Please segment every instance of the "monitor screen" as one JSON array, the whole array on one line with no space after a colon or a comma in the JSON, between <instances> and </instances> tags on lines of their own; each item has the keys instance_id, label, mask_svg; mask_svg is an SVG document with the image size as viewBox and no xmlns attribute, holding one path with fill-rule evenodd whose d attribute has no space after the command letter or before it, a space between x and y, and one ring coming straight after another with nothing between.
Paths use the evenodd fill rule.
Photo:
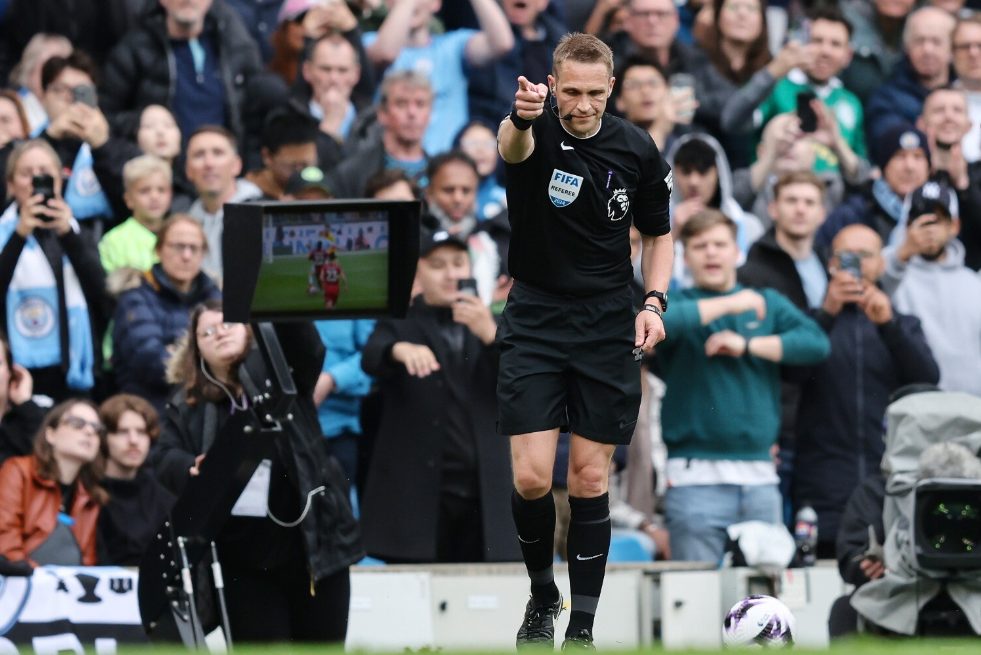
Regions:
<instances>
[{"instance_id":1,"label":"monitor screen","mask_svg":"<svg viewBox=\"0 0 981 655\"><path fill-rule=\"evenodd\" d=\"M263 236L263 257L252 305L252 313L269 314L290 311L331 311L336 310L381 311L388 305L388 213L382 210L360 211L301 213L275 213L264 215Z\"/></svg>"},{"instance_id":2,"label":"monitor screen","mask_svg":"<svg viewBox=\"0 0 981 655\"><path fill-rule=\"evenodd\" d=\"M269 321L274 320L401 316L407 308L418 250L418 221L420 206L418 202L372 201L338 201L255 202L225 206L223 245L225 314L231 309L237 320Z\"/></svg>"}]
</instances>

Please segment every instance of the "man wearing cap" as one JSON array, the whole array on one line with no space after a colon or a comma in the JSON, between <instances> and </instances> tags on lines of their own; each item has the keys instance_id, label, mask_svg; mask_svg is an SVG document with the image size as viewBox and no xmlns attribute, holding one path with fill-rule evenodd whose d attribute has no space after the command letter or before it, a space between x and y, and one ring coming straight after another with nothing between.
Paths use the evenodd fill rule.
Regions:
<instances>
[{"instance_id":1,"label":"man wearing cap","mask_svg":"<svg viewBox=\"0 0 981 655\"><path fill-rule=\"evenodd\" d=\"M892 232L903 219L905 197L912 191L926 182L930 174L930 151L926 135L910 124L899 124L887 130L879 139L874 152L874 163L882 170L882 175L865 186L861 192L852 195L828 216L827 220L817 234L816 244L828 246L840 230L847 225L862 224L872 228L884 243L888 243Z\"/></svg>"},{"instance_id":2,"label":"man wearing cap","mask_svg":"<svg viewBox=\"0 0 981 655\"><path fill-rule=\"evenodd\" d=\"M877 284L883 271L882 242L876 231L866 225L854 224L843 228L834 239L828 270L831 275L822 306L812 315L831 341L830 355L822 364L801 372L802 386L796 425L796 471L792 489L795 508L811 505L818 514L818 558L834 558L836 536L844 506L852 491L866 476L879 470L883 451L882 421L890 395L905 384L936 383L939 373L917 318L899 313Z\"/></svg>"},{"instance_id":3,"label":"man wearing cap","mask_svg":"<svg viewBox=\"0 0 981 655\"><path fill-rule=\"evenodd\" d=\"M517 535L510 519L511 474L508 444L494 433L497 405L495 392L498 368L497 324L489 309L474 296L462 291L459 283L472 277L470 258L465 242L446 231L423 228L416 284L421 293L415 298L404 320L380 320L362 352L362 369L377 380L384 404L361 505L362 534L367 553L387 562L469 562L519 560Z\"/></svg>"},{"instance_id":4,"label":"man wearing cap","mask_svg":"<svg viewBox=\"0 0 981 655\"><path fill-rule=\"evenodd\" d=\"M903 242L884 251L885 267L882 284L891 294L893 303L898 310L917 316L940 368L940 388L946 391L962 391L981 396L981 276L964 265L964 246L957 237L960 229L957 198L950 187L931 181L913 192L910 199L908 221Z\"/></svg>"},{"instance_id":5,"label":"man wearing cap","mask_svg":"<svg viewBox=\"0 0 981 655\"><path fill-rule=\"evenodd\" d=\"M315 166L309 166L300 171L293 173L287 182L282 200L328 200L333 198L333 193L326 181L325 175L321 169Z\"/></svg>"}]
</instances>

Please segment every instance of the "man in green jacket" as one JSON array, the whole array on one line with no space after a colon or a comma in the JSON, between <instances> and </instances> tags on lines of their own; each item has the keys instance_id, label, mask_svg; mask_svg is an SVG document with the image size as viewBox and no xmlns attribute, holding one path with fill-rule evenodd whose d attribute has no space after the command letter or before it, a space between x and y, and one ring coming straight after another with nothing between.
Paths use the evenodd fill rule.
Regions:
<instances>
[{"instance_id":1,"label":"man in green jacket","mask_svg":"<svg viewBox=\"0 0 981 655\"><path fill-rule=\"evenodd\" d=\"M723 554L727 527L749 519L781 524L781 501L773 455L780 424L780 367L815 365L829 356L830 343L820 327L781 294L769 288L756 292L736 283L736 224L718 211L705 210L694 215L681 230L685 261L694 278L694 286L672 296L671 312L665 314L666 339L656 350L667 389L662 408L662 431L668 449L666 517L674 559L718 562Z\"/></svg>"}]
</instances>

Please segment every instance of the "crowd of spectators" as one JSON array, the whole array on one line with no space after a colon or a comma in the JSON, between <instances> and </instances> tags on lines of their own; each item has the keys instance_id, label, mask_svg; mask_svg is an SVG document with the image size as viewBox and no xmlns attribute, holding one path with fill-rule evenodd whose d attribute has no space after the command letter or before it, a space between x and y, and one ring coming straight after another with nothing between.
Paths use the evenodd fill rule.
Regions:
<instances>
[{"instance_id":1,"label":"crowd of spectators","mask_svg":"<svg viewBox=\"0 0 981 655\"><path fill-rule=\"evenodd\" d=\"M519 560L509 506L508 440L495 434L498 321L510 288L508 202L496 140L497 125L510 108L519 74L538 84L552 72L551 53L564 33L577 30L598 34L614 50L617 81L604 120L627 120L645 128L673 168L671 215L676 255L664 344L643 361L645 398L634 446L615 457L615 525L648 539L652 557L719 561L727 526L745 519L785 524L805 504L818 512L820 556L831 557L848 496L881 466L884 411L892 393L912 383L981 395L981 13L969 1L855 0L793 3L740 0L99 0L67 12L51 0L0 0L0 156L6 191L0 223L0 323L5 333L0 356L0 554L15 564L138 564L141 550L204 456L216 425L244 406L236 370L251 342L250 329L221 319L223 206L230 202L310 198L422 200L423 236L412 308L405 320L320 322L316 327L327 354L296 373L319 412L310 418L345 479L367 553L386 562ZM358 551L356 530L338 510L349 539L329 565L312 554L330 531L324 515L296 530L239 521L224 533L240 604L266 605L248 589L272 588L271 568L325 585ZM303 473L306 433L272 459L268 511L296 517L313 478ZM477 279L476 297L457 291L463 278ZM639 248L631 253L642 299ZM553 490L559 496L566 481L560 466Z\"/></svg>"}]
</instances>

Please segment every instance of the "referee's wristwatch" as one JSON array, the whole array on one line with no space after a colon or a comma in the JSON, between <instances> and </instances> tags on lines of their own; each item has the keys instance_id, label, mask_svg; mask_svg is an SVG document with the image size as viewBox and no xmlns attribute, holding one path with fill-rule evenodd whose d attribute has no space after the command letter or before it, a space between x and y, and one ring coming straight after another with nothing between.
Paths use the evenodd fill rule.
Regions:
<instances>
[{"instance_id":1,"label":"referee's wristwatch","mask_svg":"<svg viewBox=\"0 0 981 655\"><path fill-rule=\"evenodd\" d=\"M666 292L662 292L654 290L646 294L645 298L645 302L652 298L659 300L660 305L660 309L665 313L668 309L668 297ZM658 312L659 314L662 312Z\"/></svg>"}]
</instances>

